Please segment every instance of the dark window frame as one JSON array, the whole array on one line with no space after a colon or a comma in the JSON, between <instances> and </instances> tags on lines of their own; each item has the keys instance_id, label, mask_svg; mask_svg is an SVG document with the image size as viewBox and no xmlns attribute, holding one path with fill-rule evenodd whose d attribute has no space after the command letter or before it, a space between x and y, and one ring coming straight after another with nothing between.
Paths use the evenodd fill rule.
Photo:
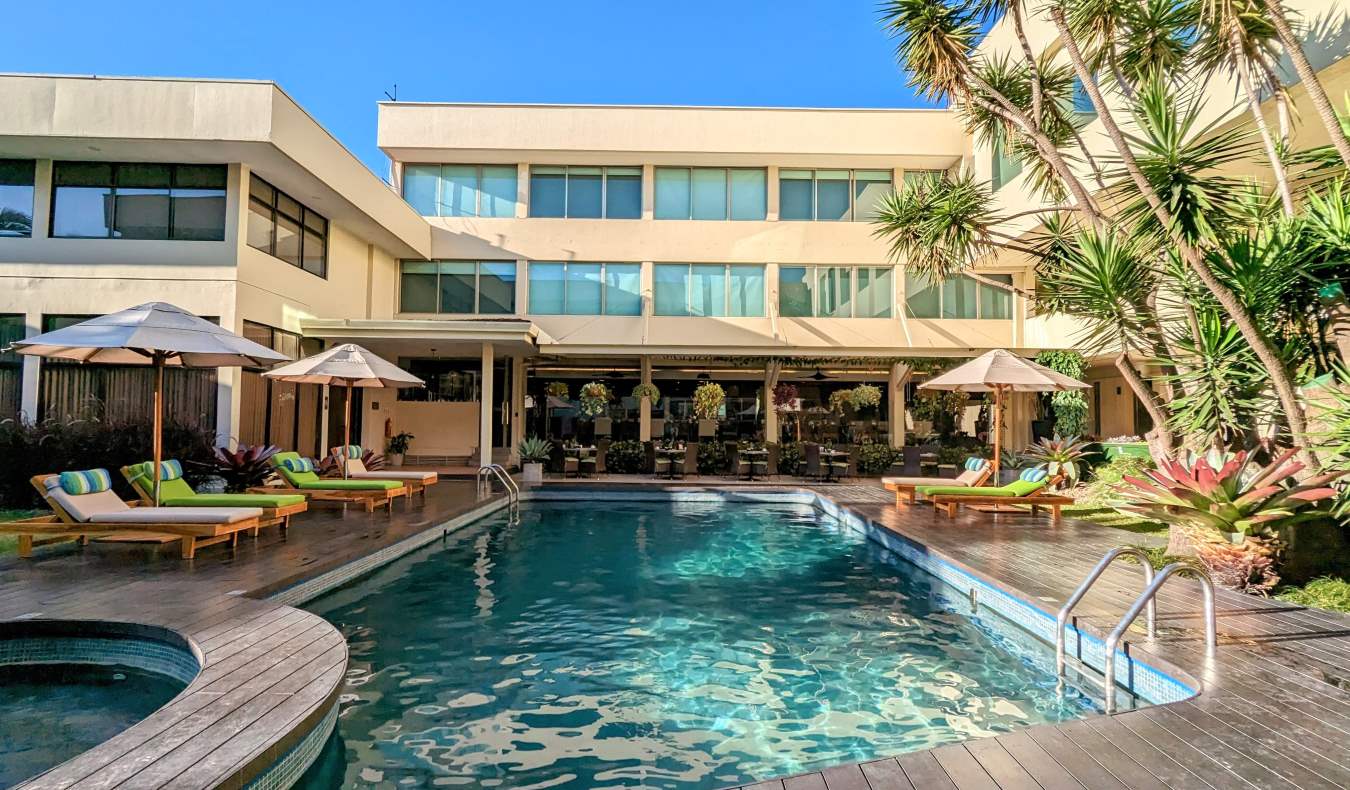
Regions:
<instances>
[{"instance_id":1,"label":"dark window frame","mask_svg":"<svg viewBox=\"0 0 1350 790\"><path fill-rule=\"evenodd\" d=\"M519 277L518 266L516 260L496 259L480 259L476 260L458 259L435 259L431 261L421 261L413 259L404 259L399 262L398 314L429 315L515 316L519 314L519 306L517 302L517 288ZM409 263L429 263L437 264L436 279L436 309L430 312L424 311L405 311L403 304L403 282L405 265ZM442 310L442 302L443 291L440 284L442 276L455 276L440 271L439 263L454 263L473 264L474 268L473 282L474 310L468 313ZM509 264L513 269L511 277L511 310L506 312L482 312L482 282L484 264Z\"/></svg>"},{"instance_id":2,"label":"dark window frame","mask_svg":"<svg viewBox=\"0 0 1350 790\"><path fill-rule=\"evenodd\" d=\"M592 219L615 220L639 220L643 218L643 193L646 174L642 165L559 165L531 164L528 174L530 188L529 199L526 213L528 218L537 219ZM600 216L596 217L571 216L571 172L572 168L593 169L600 169ZM539 175L562 176L563 184L563 212L561 216L536 214L534 182L536 168L542 171L562 169L562 173L539 172ZM621 172L613 174L616 178L627 179L636 178L638 189L638 208L635 216L610 217L609 193L610 169L623 171L636 170L637 174Z\"/></svg>"},{"instance_id":3,"label":"dark window frame","mask_svg":"<svg viewBox=\"0 0 1350 790\"><path fill-rule=\"evenodd\" d=\"M250 181L243 213L244 223L248 223L255 204L264 210L270 225L269 241L266 249L255 245L247 240L247 229L244 236L249 247L269 255L309 274L326 280L328 271L331 222L327 218L255 174L250 173ZM293 263L277 254L277 217L279 213L297 226L297 262ZM305 267L305 241L306 231L313 232L322 239L321 271L315 272ZM253 187L254 180L270 191L270 203L255 195ZM279 207L282 197L298 206L298 212L291 212ZM311 216L317 218L321 224L319 228L308 223ZM301 216L291 216L297 213Z\"/></svg>"},{"instance_id":4,"label":"dark window frame","mask_svg":"<svg viewBox=\"0 0 1350 790\"><path fill-rule=\"evenodd\" d=\"M114 162L71 160L59 160L52 163L51 185L49 203L48 238L112 240L224 242L228 215L228 166L224 164L198 163ZM76 188L88 186L109 189L112 200L112 210L106 235L94 236L60 234L56 233L56 209L59 191L63 187L57 184L62 165L106 165L109 169L109 183L105 185L82 185ZM118 229L117 214L117 193L120 168L152 166L169 167L168 187L162 187L167 190L168 207L165 238L134 238L129 239L115 235ZM202 239L182 238L175 235L175 212L174 189L217 189L217 188L177 187L179 168L211 168L220 170L222 186L218 188L223 199L220 227L221 235L219 239Z\"/></svg>"},{"instance_id":5,"label":"dark window frame","mask_svg":"<svg viewBox=\"0 0 1350 790\"><path fill-rule=\"evenodd\" d=\"M29 192L28 199L28 227L26 232L21 232L0 228L0 238L32 238L32 226L36 213L36 161L31 159L0 158L0 164L9 169L17 170L26 167L26 173L20 175L18 181L10 181L0 180L0 186L27 187ZM27 176L25 184L23 175Z\"/></svg>"}]
</instances>

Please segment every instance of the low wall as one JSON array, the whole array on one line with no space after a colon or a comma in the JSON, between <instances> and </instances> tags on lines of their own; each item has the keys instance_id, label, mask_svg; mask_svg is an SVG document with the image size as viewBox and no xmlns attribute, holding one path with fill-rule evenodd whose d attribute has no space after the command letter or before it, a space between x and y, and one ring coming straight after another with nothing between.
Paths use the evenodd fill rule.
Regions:
<instances>
[{"instance_id":1,"label":"low wall","mask_svg":"<svg viewBox=\"0 0 1350 790\"><path fill-rule=\"evenodd\" d=\"M390 399L380 399L380 411L366 411L366 444L372 448L384 446L383 434L385 419L392 420L391 433L405 431L415 435L408 453L418 455L447 456L466 456L474 453L478 447L479 425L479 402L429 402L401 401Z\"/></svg>"}]
</instances>

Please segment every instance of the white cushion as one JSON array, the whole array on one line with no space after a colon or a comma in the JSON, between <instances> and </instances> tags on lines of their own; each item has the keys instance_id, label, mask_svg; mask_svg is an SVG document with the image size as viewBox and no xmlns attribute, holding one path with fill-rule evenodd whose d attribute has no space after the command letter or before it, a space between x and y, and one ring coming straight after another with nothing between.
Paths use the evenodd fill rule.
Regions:
<instances>
[{"instance_id":1,"label":"white cushion","mask_svg":"<svg viewBox=\"0 0 1350 790\"><path fill-rule=\"evenodd\" d=\"M964 481L959 477L954 479L937 477L882 477L882 485L913 485L917 486L932 485L969 486L970 481Z\"/></svg>"},{"instance_id":2,"label":"white cushion","mask_svg":"<svg viewBox=\"0 0 1350 790\"><path fill-rule=\"evenodd\" d=\"M44 480L48 498L57 504L77 522L90 522L96 515L100 516L106 513L128 512L133 510L111 490L87 494L73 495L66 492L60 485L58 476L53 475Z\"/></svg>"},{"instance_id":3,"label":"white cushion","mask_svg":"<svg viewBox=\"0 0 1350 790\"><path fill-rule=\"evenodd\" d=\"M348 477L354 477L363 474L367 474L368 472L361 458L347 458L347 465ZM338 456L339 469L341 469L342 456Z\"/></svg>"},{"instance_id":4,"label":"white cushion","mask_svg":"<svg viewBox=\"0 0 1350 790\"><path fill-rule=\"evenodd\" d=\"M127 508L123 511L97 514L94 519L99 522L114 523L182 523L205 524L231 524L262 516L262 510L258 508L230 507L146 507L142 508Z\"/></svg>"},{"instance_id":5,"label":"white cushion","mask_svg":"<svg viewBox=\"0 0 1350 790\"><path fill-rule=\"evenodd\" d=\"M353 468L348 474L349 478L361 479L412 480L430 484L437 481L438 477L437 473L431 472L424 473L420 472L368 471L357 471Z\"/></svg>"},{"instance_id":6,"label":"white cushion","mask_svg":"<svg viewBox=\"0 0 1350 790\"><path fill-rule=\"evenodd\" d=\"M966 486L972 486L985 473L986 469L982 467L980 470L963 470L959 476L952 481L951 485Z\"/></svg>"}]
</instances>

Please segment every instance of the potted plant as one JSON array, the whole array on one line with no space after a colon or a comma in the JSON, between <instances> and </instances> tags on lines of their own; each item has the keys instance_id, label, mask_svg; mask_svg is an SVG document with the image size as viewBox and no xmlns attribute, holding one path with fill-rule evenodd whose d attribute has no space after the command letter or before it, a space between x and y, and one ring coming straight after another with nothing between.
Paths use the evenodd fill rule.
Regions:
<instances>
[{"instance_id":1,"label":"potted plant","mask_svg":"<svg viewBox=\"0 0 1350 790\"><path fill-rule=\"evenodd\" d=\"M631 397L639 401L645 397L649 400L651 406L656 406L660 404L661 394L658 388L652 384L648 383L640 383L634 387L631 393Z\"/></svg>"},{"instance_id":2,"label":"potted plant","mask_svg":"<svg viewBox=\"0 0 1350 790\"><path fill-rule=\"evenodd\" d=\"M558 381L554 381L548 383L545 387L545 392L547 396L564 400L570 400L570 391L569 386L566 382Z\"/></svg>"},{"instance_id":3,"label":"potted plant","mask_svg":"<svg viewBox=\"0 0 1350 790\"><path fill-rule=\"evenodd\" d=\"M862 414L872 415L881 402L882 394L880 388L866 383L855 386L850 392L850 403L856 412Z\"/></svg>"},{"instance_id":4,"label":"potted plant","mask_svg":"<svg viewBox=\"0 0 1350 790\"><path fill-rule=\"evenodd\" d=\"M698 431L700 438L716 436L718 418L725 401L725 393L721 385L714 382L705 382L695 390L693 400L693 409L698 422Z\"/></svg>"},{"instance_id":5,"label":"potted plant","mask_svg":"<svg viewBox=\"0 0 1350 790\"><path fill-rule=\"evenodd\" d=\"M406 452L415 436L408 432L402 431L388 438L386 448L386 459L391 466L402 466Z\"/></svg>"},{"instance_id":6,"label":"potted plant","mask_svg":"<svg viewBox=\"0 0 1350 790\"><path fill-rule=\"evenodd\" d=\"M543 479L543 464L548 460L553 448L552 443L546 439L534 436L523 439L517 449L523 473L523 480L527 483L540 483Z\"/></svg>"},{"instance_id":7,"label":"potted plant","mask_svg":"<svg viewBox=\"0 0 1350 790\"><path fill-rule=\"evenodd\" d=\"M1077 437L1063 438L1057 435L1050 439L1042 438L1025 450L1024 455L1028 460L1036 463L1037 467L1045 469L1051 477L1062 476L1070 487L1075 485L1079 479L1081 470L1085 465L1086 443L1079 441Z\"/></svg>"}]
</instances>

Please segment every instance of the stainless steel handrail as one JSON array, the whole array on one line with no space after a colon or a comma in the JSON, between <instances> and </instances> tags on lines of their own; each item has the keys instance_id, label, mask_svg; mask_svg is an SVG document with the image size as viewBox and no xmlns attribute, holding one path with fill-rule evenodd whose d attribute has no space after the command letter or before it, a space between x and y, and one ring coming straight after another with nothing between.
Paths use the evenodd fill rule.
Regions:
<instances>
[{"instance_id":1,"label":"stainless steel handrail","mask_svg":"<svg viewBox=\"0 0 1350 790\"><path fill-rule=\"evenodd\" d=\"M1115 667L1116 649L1125 632L1146 606L1151 604L1158 591L1173 575L1184 572L1192 574L1200 581L1203 592L1207 655L1212 656L1217 646L1217 635L1215 615L1215 599L1213 583L1208 573L1203 567L1191 562L1178 562L1169 565L1162 569L1134 603L1107 638L1104 674L1105 702L1105 712L1109 715L1115 713Z\"/></svg>"},{"instance_id":2,"label":"stainless steel handrail","mask_svg":"<svg viewBox=\"0 0 1350 790\"><path fill-rule=\"evenodd\" d=\"M1085 578L1058 613L1056 631L1056 668L1057 676L1062 679L1066 671L1066 629L1071 612L1110 565L1116 560L1124 556L1132 556L1138 559L1143 569L1146 589L1153 582L1154 572L1148 556L1142 549L1135 547L1118 547L1107 552L1095 567ZM1147 609L1148 638L1152 640L1155 636L1156 622L1156 608L1153 600L1149 598Z\"/></svg>"},{"instance_id":3,"label":"stainless steel handrail","mask_svg":"<svg viewBox=\"0 0 1350 790\"><path fill-rule=\"evenodd\" d=\"M477 472L477 477L481 480L486 478L490 475L496 477L502 484L508 496L508 503L513 506L518 504L520 494L520 490L510 478L505 469L499 464L481 465Z\"/></svg>"}]
</instances>

